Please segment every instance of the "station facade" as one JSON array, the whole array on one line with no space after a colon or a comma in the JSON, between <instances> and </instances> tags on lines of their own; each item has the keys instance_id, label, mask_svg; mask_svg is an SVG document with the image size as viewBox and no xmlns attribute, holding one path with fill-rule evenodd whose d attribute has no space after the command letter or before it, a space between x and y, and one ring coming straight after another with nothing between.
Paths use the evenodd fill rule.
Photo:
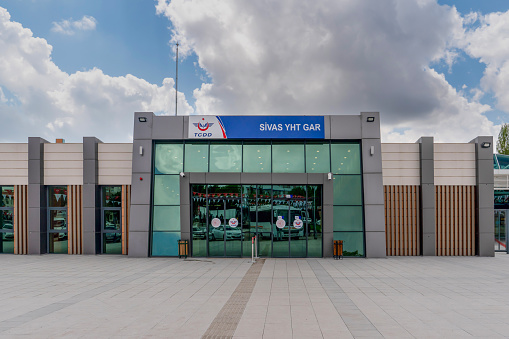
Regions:
<instances>
[{"instance_id":1,"label":"station facade","mask_svg":"<svg viewBox=\"0 0 509 339\"><path fill-rule=\"evenodd\" d=\"M192 257L251 257L251 239L256 235L258 256L286 258L332 257L332 240L343 240L345 257L381 257L399 255L494 255L493 236L493 154L492 137L477 137L468 143L435 144L432 137L423 137L413 144L382 144L380 140L380 116L377 112L335 116L158 116L151 113L135 113L133 144L107 144L94 137L84 137L80 144L50 143L40 138L29 138L28 144L0 144L1 234L2 238L0 252L22 254L60 253L77 254L121 254L137 257L178 255L177 240L188 240Z\"/></svg>"}]
</instances>

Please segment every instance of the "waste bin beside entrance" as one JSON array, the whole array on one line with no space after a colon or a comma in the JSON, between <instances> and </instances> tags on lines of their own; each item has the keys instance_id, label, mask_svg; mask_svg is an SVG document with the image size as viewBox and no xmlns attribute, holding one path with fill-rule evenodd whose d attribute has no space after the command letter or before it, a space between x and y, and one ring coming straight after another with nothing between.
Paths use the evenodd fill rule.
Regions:
<instances>
[{"instance_id":1,"label":"waste bin beside entrance","mask_svg":"<svg viewBox=\"0 0 509 339\"><path fill-rule=\"evenodd\" d=\"M179 258L183 258L181 257L187 258L188 254L188 244L189 244L188 240L178 240L178 246Z\"/></svg>"},{"instance_id":2,"label":"waste bin beside entrance","mask_svg":"<svg viewBox=\"0 0 509 339\"><path fill-rule=\"evenodd\" d=\"M333 243L333 255L334 259L341 259L343 256L343 240L334 240Z\"/></svg>"}]
</instances>

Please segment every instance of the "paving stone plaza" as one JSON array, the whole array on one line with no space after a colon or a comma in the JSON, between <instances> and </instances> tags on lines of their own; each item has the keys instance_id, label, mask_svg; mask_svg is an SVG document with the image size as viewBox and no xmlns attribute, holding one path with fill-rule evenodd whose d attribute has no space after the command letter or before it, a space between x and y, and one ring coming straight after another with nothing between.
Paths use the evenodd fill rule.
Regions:
<instances>
[{"instance_id":1,"label":"paving stone plaza","mask_svg":"<svg viewBox=\"0 0 509 339\"><path fill-rule=\"evenodd\" d=\"M415 338L461 338L470 337L503 338L509 336L509 255L499 253L494 257L393 257L385 259L260 259L255 265L246 259L221 259L127 258L123 256L61 256L57 255L27 256L2 255L0 259L1 277L0 337L5 338L219 338L355 338L360 337Z\"/></svg>"}]
</instances>

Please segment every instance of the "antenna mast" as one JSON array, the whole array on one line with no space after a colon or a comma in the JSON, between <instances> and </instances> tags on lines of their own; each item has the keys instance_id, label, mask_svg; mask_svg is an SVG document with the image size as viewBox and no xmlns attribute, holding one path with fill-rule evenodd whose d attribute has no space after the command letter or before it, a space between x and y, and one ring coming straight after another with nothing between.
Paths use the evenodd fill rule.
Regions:
<instances>
[{"instance_id":1,"label":"antenna mast","mask_svg":"<svg viewBox=\"0 0 509 339\"><path fill-rule=\"evenodd\" d=\"M175 116L177 116L177 107L178 89L178 48L179 44L177 41L176 46L176 83L175 90L176 88L175 106Z\"/></svg>"}]
</instances>

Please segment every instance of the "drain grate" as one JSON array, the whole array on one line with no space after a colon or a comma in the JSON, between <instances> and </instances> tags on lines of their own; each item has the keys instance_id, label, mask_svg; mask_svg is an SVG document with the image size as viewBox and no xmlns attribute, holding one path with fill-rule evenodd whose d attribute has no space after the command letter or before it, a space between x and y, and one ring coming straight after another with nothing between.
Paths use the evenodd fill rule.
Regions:
<instances>
[{"instance_id":1,"label":"drain grate","mask_svg":"<svg viewBox=\"0 0 509 339\"><path fill-rule=\"evenodd\" d=\"M253 264L247 272L229 299L212 322L202 338L203 339L223 339L232 338L244 311L247 303L250 298L255 285L264 263L265 259L261 259Z\"/></svg>"}]
</instances>

